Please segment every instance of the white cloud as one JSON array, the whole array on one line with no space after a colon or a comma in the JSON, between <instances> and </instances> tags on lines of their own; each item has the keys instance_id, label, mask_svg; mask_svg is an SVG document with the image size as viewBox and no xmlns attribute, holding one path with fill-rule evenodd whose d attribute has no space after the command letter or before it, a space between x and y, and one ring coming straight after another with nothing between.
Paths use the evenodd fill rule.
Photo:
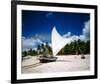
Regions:
<instances>
[{"instance_id":1,"label":"white cloud","mask_svg":"<svg viewBox=\"0 0 100 84\"><path fill-rule=\"evenodd\" d=\"M82 40L86 40L85 41L90 39L90 21L88 21L84 23L84 27L82 31L82 35L81 35L78 37Z\"/></svg>"},{"instance_id":2,"label":"white cloud","mask_svg":"<svg viewBox=\"0 0 100 84\"><path fill-rule=\"evenodd\" d=\"M78 36L76 35L72 35L71 32L67 32L69 33L63 35L63 37L69 38L73 38L73 40L78 40L79 39L83 41L86 41L90 39L90 21L88 21L84 23L84 28L82 30L82 34Z\"/></svg>"},{"instance_id":3,"label":"white cloud","mask_svg":"<svg viewBox=\"0 0 100 84\"><path fill-rule=\"evenodd\" d=\"M50 48L52 45L50 42L49 44Z\"/></svg>"},{"instance_id":4,"label":"white cloud","mask_svg":"<svg viewBox=\"0 0 100 84\"><path fill-rule=\"evenodd\" d=\"M38 44L42 44L43 43L40 39L36 38L38 39L31 38L33 37L28 38L22 37L22 42L23 52L25 50L29 50L30 48L35 49L36 49L36 48Z\"/></svg>"},{"instance_id":5,"label":"white cloud","mask_svg":"<svg viewBox=\"0 0 100 84\"><path fill-rule=\"evenodd\" d=\"M47 12L46 17L49 17L53 15L53 13L51 12L49 13L48 14Z\"/></svg>"},{"instance_id":6,"label":"white cloud","mask_svg":"<svg viewBox=\"0 0 100 84\"><path fill-rule=\"evenodd\" d=\"M27 51L31 48L35 50L36 50L38 45L42 44L46 45L45 40L49 40L48 36L47 36L44 34L45 35L41 34L42 35L37 34L36 35L29 37L25 38L27 37L22 37L22 51L26 51L25 50Z\"/></svg>"},{"instance_id":7,"label":"white cloud","mask_svg":"<svg viewBox=\"0 0 100 84\"><path fill-rule=\"evenodd\" d=\"M67 32L69 33L63 35L63 37L65 37L66 38L71 36L71 32Z\"/></svg>"}]
</instances>

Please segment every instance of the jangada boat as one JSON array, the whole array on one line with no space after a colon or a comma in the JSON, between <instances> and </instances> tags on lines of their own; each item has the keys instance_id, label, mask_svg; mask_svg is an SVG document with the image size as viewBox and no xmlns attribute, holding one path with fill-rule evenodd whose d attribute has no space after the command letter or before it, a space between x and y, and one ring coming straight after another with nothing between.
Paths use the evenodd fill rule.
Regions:
<instances>
[{"instance_id":1,"label":"jangada boat","mask_svg":"<svg viewBox=\"0 0 100 84\"><path fill-rule=\"evenodd\" d=\"M53 62L57 60L57 57L52 57L44 56L40 56L39 60L40 60L41 63Z\"/></svg>"},{"instance_id":2,"label":"jangada boat","mask_svg":"<svg viewBox=\"0 0 100 84\"><path fill-rule=\"evenodd\" d=\"M50 62L58 60L57 59L57 57L55 57L60 50L67 44L68 44L72 41L74 41L74 38L73 37L67 38L64 37L60 35L57 31L55 27L54 28L53 26L51 39L52 43L52 48L53 56L49 57L47 56L49 55L44 54L46 55L40 56L39 60L41 61L39 62Z\"/></svg>"}]
</instances>

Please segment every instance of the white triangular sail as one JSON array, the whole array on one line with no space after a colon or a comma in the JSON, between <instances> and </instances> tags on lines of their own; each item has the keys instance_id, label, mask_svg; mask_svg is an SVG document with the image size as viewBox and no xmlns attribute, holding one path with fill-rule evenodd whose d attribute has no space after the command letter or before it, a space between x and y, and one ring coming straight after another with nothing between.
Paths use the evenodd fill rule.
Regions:
<instances>
[{"instance_id":1,"label":"white triangular sail","mask_svg":"<svg viewBox=\"0 0 100 84\"><path fill-rule=\"evenodd\" d=\"M56 56L57 54L64 46L72 41L72 38L65 38L60 35L57 31L55 27L53 27L52 32L52 37L51 35L52 41L52 46L53 56Z\"/></svg>"}]
</instances>

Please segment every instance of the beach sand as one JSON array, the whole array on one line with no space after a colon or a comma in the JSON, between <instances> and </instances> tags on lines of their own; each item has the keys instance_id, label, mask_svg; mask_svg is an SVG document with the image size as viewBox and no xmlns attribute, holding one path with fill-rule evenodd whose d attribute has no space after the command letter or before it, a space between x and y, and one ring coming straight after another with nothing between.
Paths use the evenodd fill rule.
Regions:
<instances>
[{"instance_id":1,"label":"beach sand","mask_svg":"<svg viewBox=\"0 0 100 84\"><path fill-rule=\"evenodd\" d=\"M85 55L86 59L81 59L81 56L79 55L61 55L59 56L55 56L58 58L57 61L53 62L45 63L40 63L38 59L38 57L34 56L32 56L28 59L22 61L22 65L21 70L23 74L26 73L48 73L52 72L50 73L55 72L64 72L79 71L90 70L90 55Z\"/></svg>"}]
</instances>

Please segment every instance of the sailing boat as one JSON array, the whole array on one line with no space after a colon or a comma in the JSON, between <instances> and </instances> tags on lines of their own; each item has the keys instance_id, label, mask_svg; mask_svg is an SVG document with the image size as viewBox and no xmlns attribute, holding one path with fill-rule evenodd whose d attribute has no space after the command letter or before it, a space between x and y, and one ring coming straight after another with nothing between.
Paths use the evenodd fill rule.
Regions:
<instances>
[{"instance_id":1,"label":"sailing boat","mask_svg":"<svg viewBox=\"0 0 100 84\"><path fill-rule=\"evenodd\" d=\"M52 47L53 56L49 57L45 55L46 56L42 56L39 58L40 62L49 62L56 61L57 57L55 57L58 53L66 44L70 43L73 39L74 38L65 38L58 33L55 27L53 27L52 32L51 36L52 35L51 37Z\"/></svg>"},{"instance_id":2,"label":"sailing boat","mask_svg":"<svg viewBox=\"0 0 100 84\"><path fill-rule=\"evenodd\" d=\"M52 34L52 46L53 56L56 56L61 49L67 44L68 44L73 41L74 41L73 37L67 38L64 37L60 35L57 31L55 27L53 27Z\"/></svg>"}]
</instances>

